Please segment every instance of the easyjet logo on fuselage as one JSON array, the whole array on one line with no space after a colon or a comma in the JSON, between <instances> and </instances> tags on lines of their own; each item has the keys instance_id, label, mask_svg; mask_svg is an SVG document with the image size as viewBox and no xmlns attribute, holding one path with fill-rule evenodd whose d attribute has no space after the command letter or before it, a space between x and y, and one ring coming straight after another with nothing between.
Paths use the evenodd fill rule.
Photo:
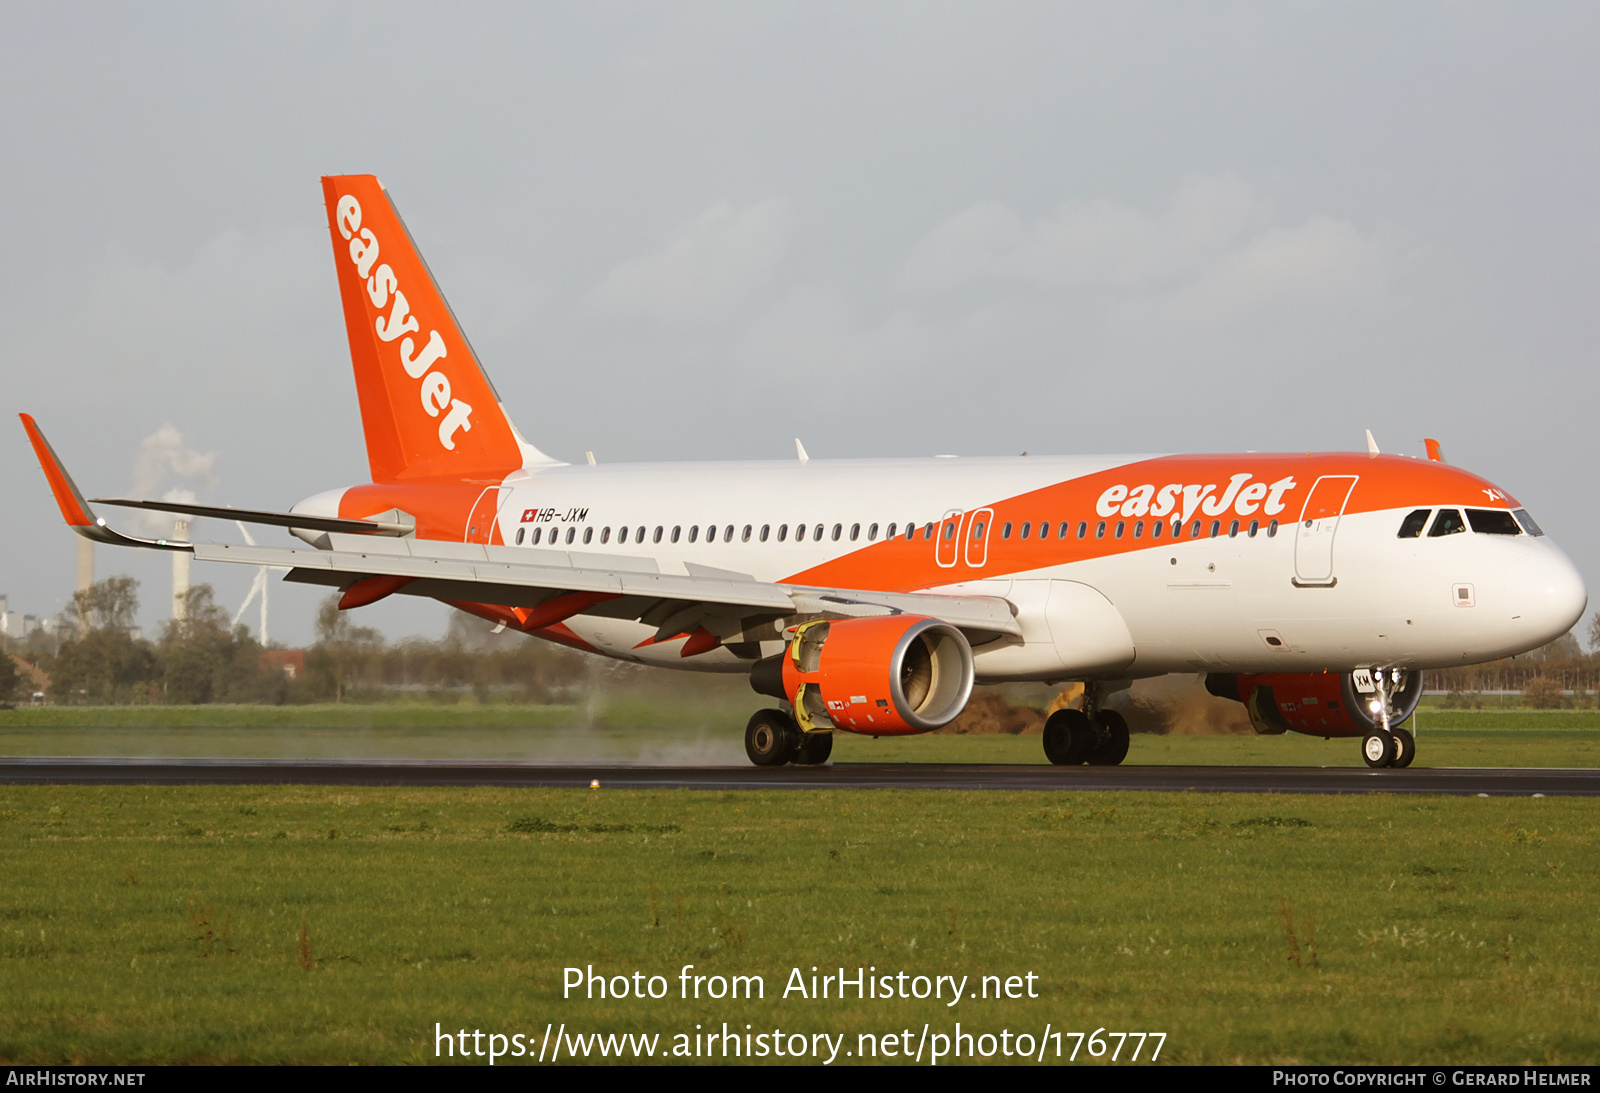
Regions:
<instances>
[{"instance_id":1,"label":"easyjet logo on fuselage","mask_svg":"<svg viewBox=\"0 0 1600 1093\"><path fill-rule=\"evenodd\" d=\"M349 255L359 278L365 282L369 299L380 313L374 328L380 341L390 345L404 334L418 333L419 324L390 264L376 265L380 252L380 242L371 230L362 228L362 209L356 197L345 194L336 205L336 223L341 236L350 242ZM406 336L398 348L398 363L411 379L421 381L418 391L422 407L431 418L439 418L438 437L441 447L454 451L456 431L471 431L472 406L452 396L451 380L437 365L448 356L445 343L438 330L430 330L427 343L418 354L414 339ZM387 306L389 315L380 314Z\"/></svg>"},{"instance_id":2,"label":"easyjet logo on fuselage","mask_svg":"<svg viewBox=\"0 0 1600 1093\"><path fill-rule=\"evenodd\" d=\"M1100 517L1164 517L1171 515L1175 523L1187 522L1196 512L1215 517L1231 510L1241 516L1249 516L1259 511L1268 516L1275 516L1284 511L1283 495L1297 486L1292 476L1286 476L1272 483L1254 481L1252 473L1242 472L1232 476L1222 493L1218 494L1219 484L1188 484L1174 483L1158 487L1151 483L1132 487L1122 484L1110 486L1099 497L1096 508Z\"/></svg>"}]
</instances>

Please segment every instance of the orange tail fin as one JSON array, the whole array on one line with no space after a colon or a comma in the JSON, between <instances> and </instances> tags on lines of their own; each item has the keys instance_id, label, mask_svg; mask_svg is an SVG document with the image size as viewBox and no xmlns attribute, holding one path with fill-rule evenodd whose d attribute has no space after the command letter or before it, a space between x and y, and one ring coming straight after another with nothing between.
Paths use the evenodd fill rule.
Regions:
<instances>
[{"instance_id":1,"label":"orange tail fin","mask_svg":"<svg viewBox=\"0 0 1600 1093\"><path fill-rule=\"evenodd\" d=\"M555 462L524 442L503 412L499 399L387 193L374 175L326 176L322 180L372 478L379 483L440 478L497 482L524 465Z\"/></svg>"}]
</instances>

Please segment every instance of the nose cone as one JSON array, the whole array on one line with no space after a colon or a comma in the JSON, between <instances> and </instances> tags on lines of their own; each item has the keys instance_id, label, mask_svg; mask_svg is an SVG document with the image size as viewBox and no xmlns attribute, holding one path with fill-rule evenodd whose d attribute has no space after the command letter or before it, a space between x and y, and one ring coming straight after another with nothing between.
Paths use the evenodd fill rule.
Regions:
<instances>
[{"instance_id":1,"label":"nose cone","mask_svg":"<svg viewBox=\"0 0 1600 1093\"><path fill-rule=\"evenodd\" d=\"M1516 562L1511 568L1509 579L1513 620L1528 632L1532 648L1564 635L1580 620L1587 606L1587 592L1580 574L1563 552L1552 544L1543 543L1537 552Z\"/></svg>"}]
</instances>

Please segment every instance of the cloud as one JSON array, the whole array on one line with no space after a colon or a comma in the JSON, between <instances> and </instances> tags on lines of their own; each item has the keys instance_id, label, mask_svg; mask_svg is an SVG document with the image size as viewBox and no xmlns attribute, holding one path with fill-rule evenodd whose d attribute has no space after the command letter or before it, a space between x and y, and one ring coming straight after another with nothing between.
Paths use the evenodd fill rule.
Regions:
<instances>
[{"instance_id":1,"label":"cloud","mask_svg":"<svg viewBox=\"0 0 1600 1093\"><path fill-rule=\"evenodd\" d=\"M730 315L766 282L787 248L792 214L786 201L769 199L741 208L720 202L683 226L659 251L624 261L615 267L591 295L592 303L604 310L644 316L672 326L693 326Z\"/></svg>"},{"instance_id":2,"label":"cloud","mask_svg":"<svg viewBox=\"0 0 1600 1093\"><path fill-rule=\"evenodd\" d=\"M1268 230L1225 254L1191 282L1155 300L1129 302L1126 318L1153 313L1183 325L1221 324L1242 316L1296 303L1337 304L1381 286L1387 273L1391 249L1380 235L1365 235L1350 223L1317 214L1296 227Z\"/></svg>"},{"instance_id":3,"label":"cloud","mask_svg":"<svg viewBox=\"0 0 1600 1093\"><path fill-rule=\"evenodd\" d=\"M731 352L736 367L752 375L778 374L800 378L806 388L821 380L830 391L848 390L857 395L891 382L923 377L943 363L973 355L992 345L1009 324L1015 310L1001 305L980 308L952 317L930 318L904 307L875 320L858 318L837 290L799 287L749 318Z\"/></svg>"},{"instance_id":4,"label":"cloud","mask_svg":"<svg viewBox=\"0 0 1600 1093\"><path fill-rule=\"evenodd\" d=\"M1037 285L1136 291L1152 288L1191 273L1213 261L1243 233L1266 222L1270 209L1250 187L1232 176L1192 176L1181 185L1162 213L1151 213L1109 200L1067 201L1049 215L1029 223L1007 206L993 202L980 203L940 224L913 249L898 274L897 286L910 294L935 294L978 280L1011 280Z\"/></svg>"},{"instance_id":5,"label":"cloud","mask_svg":"<svg viewBox=\"0 0 1600 1093\"><path fill-rule=\"evenodd\" d=\"M1394 248L1382 232L1364 233L1351 223L1318 213L1293 226L1272 225L1270 203L1234 176L1192 176L1179 186L1164 210L1156 214L1113 201L1068 201L1046 217L1028 223L1009 207L992 201L976 205L942 223L917 244L900 269L896 285L907 294L928 297L984 281L1094 292L1112 337L1141 336L1140 326L1213 327L1288 307L1325 308L1341 304L1384 283Z\"/></svg>"}]
</instances>

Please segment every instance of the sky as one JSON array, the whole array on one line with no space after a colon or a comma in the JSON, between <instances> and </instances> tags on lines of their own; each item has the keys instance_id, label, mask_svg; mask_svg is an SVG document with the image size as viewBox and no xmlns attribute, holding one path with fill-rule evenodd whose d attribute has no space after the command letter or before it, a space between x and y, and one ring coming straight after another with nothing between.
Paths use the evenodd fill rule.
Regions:
<instances>
[{"instance_id":1,"label":"sky","mask_svg":"<svg viewBox=\"0 0 1600 1093\"><path fill-rule=\"evenodd\" d=\"M1600 588L1595 416L1600 319L1600 6L1574 3L1104 3L0 4L0 402L35 416L88 496L191 494L203 502L275 509L367 474L318 176L374 172L384 181L523 434L552 456L577 461L791 458L799 435L813 457L1363 449L1368 428L1384 450L1422 454L1422 439L1513 493ZM19 426L0 426L0 586L14 610L53 615L71 598L75 552ZM142 581L141 623L153 633L170 614L168 557L98 547L97 577L126 572ZM392 638L443 633L445 608L395 597L362 613ZM318 590L273 585L272 638L308 642ZM241 567L195 565L230 611L243 602L254 573ZM238 542L235 527L200 521L195 534Z\"/></svg>"}]
</instances>

